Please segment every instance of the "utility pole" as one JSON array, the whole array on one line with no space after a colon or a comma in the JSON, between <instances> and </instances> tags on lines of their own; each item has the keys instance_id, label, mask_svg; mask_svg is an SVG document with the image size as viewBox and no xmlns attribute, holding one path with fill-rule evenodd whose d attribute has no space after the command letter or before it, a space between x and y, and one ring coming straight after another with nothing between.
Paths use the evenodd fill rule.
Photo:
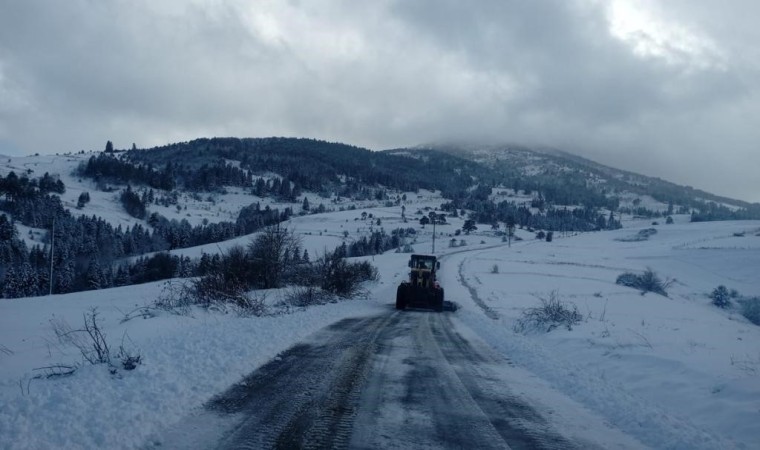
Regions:
<instances>
[{"instance_id":1,"label":"utility pole","mask_svg":"<svg viewBox=\"0 0 760 450\"><path fill-rule=\"evenodd\" d=\"M53 219L52 229L51 234L51 243L50 262L49 291L49 295L53 295L53 269L54 255L55 223L55 219Z\"/></svg>"},{"instance_id":2,"label":"utility pole","mask_svg":"<svg viewBox=\"0 0 760 450\"><path fill-rule=\"evenodd\" d=\"M435 227L437 220L437 216L435 213L431 213L431 219L433 226L432 250L432 252L433 256L435 253L435 244L436 234Z\"/></svg>"}]
</instances>

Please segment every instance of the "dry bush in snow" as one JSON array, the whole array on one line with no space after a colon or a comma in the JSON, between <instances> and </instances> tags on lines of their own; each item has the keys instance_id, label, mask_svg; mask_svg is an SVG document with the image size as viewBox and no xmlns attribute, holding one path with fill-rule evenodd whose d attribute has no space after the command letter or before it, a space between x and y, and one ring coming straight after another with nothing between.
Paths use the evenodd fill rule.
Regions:
<instances>
[{"instance_id":1,"label":"dry bush in snow","mask_svg":"<svg viewBox=\"0 0 760 450\"><path fill-rule=\"evenodd\" d=\"M548 298L538 297L541 302L541 306L525 309L522 313L522 317L518 319L513 329L519 333L524 333L532 331L543 331L548 332L560 326L564 326L569 330L575 325L581 322L583 317L578 310L576 304L562 302L557 291L552 291Z\"/></svg>"},{"instance_id":2,"label":"dry bush in snow","mask_svg":"<svg viewBox=\"0 0 760 450\"><path fill-rule=\"evenodd\" d=\"M616 280L616 284L638 289L641 291L642 295L648 292L653 292L668 297L667 290L675 281L671 279L662 280L651 268L647 268L642 274L637 274L630 272L622 273Z\"/></svg>"}]
</instances>

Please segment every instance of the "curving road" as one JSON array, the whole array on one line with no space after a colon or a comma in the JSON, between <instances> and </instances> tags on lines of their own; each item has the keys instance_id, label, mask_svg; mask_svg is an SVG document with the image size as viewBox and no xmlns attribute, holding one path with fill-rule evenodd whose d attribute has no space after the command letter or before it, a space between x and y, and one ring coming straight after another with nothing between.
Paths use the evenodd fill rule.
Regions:
<instances>
[{"instance_id":1,"label":"curving road","mask_svg":"<svg viewBox=\"0 0 760 450\"><path fill-rule=\"evenodd\" d=\"M510 391L509 387L499 374L509 362L482 345L469 342L456 332L449 313L418 311L397 312L389 309L388 313L373 317L342 320L316 334L311 341L293 347L209 403L203 411L188 419L153 445L168 448L481 448L567 449L581 447L555 433L544 418Z\"/></svg>"}]
</instances>

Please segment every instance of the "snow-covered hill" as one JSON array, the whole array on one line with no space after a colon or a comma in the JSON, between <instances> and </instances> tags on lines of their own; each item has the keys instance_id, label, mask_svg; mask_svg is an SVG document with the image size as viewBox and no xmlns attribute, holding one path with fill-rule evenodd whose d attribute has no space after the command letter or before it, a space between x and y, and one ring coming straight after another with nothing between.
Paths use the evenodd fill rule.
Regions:
<instances>
[{"instance_id":1,"label":"snow-covered hill","mask_svg":"<svg viewBox=\"0 0 760 450\"><path fill-rule=\"evenodd\" d=\"M456 234L466 219L461 214L436 228L436 254L443 258L442 280L449 298L459 309L449 313L460 335L492 347L513 363L519 393L552 414L554 425L612 447L687 448L754 448L760 439L756 425L760 395L760 328L741 314L741 300L760 297L760 221L690 223L689 214L673 214L673 225L620 213L623 229L590 233L556 232L552 242L536 239L534 231L518 228L511 247L487 224L470 235ZM269 314L262 317L241 317L232 310L191 309L187 316L151 309L152 317L124 319L154 302L180 280L34 298L0 299L0 448L132 448L149 446L162 432L235 382L318 330L344 318L391 314L397 284L407 275L407 254L391 252L364 258L379 268L380 279L360 298L305 309L286 304L290 288L254 292L267 303ZM448 201L439 191L386 192L394 201L358 200L303 191L292 203L252 195L250 190L230 187L211 193L176 192L176 205L149 204L148 211L195 225L235 220L242 208L253 203L296 212L283 224L301 239L301 248L315 256L370 235L374 230L414 229L407 242L419 253L432 252L432 226L423 227L418 220ZM12 171L35 178L47 173L65 182L62 204L74 215L98 216L115 225L149 224L126 213L117 195L126 185L113 184L110 191L100 190L94 181L74 175L76 168L94 154L76 154L1 158L0 176ZM518 147L501 153L482 148L472 150L475 159L495 167L510 166L526 177L567 173L582 178L582 185L602 186L624 181L629 186L656 181ZM68 327L80 328L94 307L114 355L122 348L142 359L136 370L111 373L105 365L82 364L82 356L72 342L55 334ZM579 310L583 320L572 328L526 333L514 331L525 310L552 296ZM668 297L616 285L614 280L624 272L640 273L648 267L672 283ZM665 212L670 205L650 195L618 184L613 191L623 208ZM247 246L255 233L225 241L174 250L170 253L193 258L226 252L235 245ZM499 185L485 192L486 201L530 205L536 193ZM720 284L737 293L727 310L712 305L708 296ZM629 438L619 441L604 429L577 423L586 414L600 417ZM46 240L49 231L15 224L28 247ZM322 202L328 212L317 214L300 213L305 198L314 208ZM77 366L73 375L49 378L45 375ZM396 154L421 158L419 149L396 150ZM77 199L87 191L92 200L78 209ZM571 211L580 205L561 205ZM723 206L743 207L728 201ZM278 177L272 173L255 176Z\"/></svg>"},{"instance_id":2,"label":"snow-covered hill","mask_svg":"<svg viewBox=\"0 0 760 450\"><path fill-rule=\"evenodd\" d=\"M533 148L516 145L463 145L439 144L421 146L417 149L427 150L434 149L474 161L502 172L511 173L513 177L533 178L565 176L574 179L590 188L594 188L608 196L621 197L621 207L640 206L629 203L636 198L646 200L641 206L651 210L663 212L667 211L669 201L674 202L675 207L683 206L687 207L710 202L734 210L751 206L747 202L718 196L687 186L680 186L661 179L627 171L621 168L613 168L570 153L552 148L541 147ZM656 201L653 197L661 198ZM628 202L622 201L627 198Z\"/></svg>"},{"instance_id":3,"label":"snow-covered hill","mask_svg":"<svg viewBox=\"0 0 760 450\"><path fill-rule=\"evenodd\" d=\"M77 168L98 152L61 155L37 155L0 159L0 175L4 176L12 171L19 175L25 175L31 178L39 177L46 173L62 180L67 190L60 196L64 207L76 216L83 215L100 217L115 226L119 225L126 226L145 222L128 215L118 198L121 190L126 188L126 184L109 183L109 191L104 191L91 179L76 175ZM235 221L241 208L257 202L263 207L280 208L290 207L299 212L304 196L315 206L322 202L329 203L329 199L322 199L316 194L306 193L295 202L289 203L276 201L270 197L258 197L235 187L227 187L223 192L199 193L177 190L177 204L165 206L157 203L148 204L148 216L155 211L168 219L186 220L193 226L205 223L216 223L224 221ZM81 208L77 208L77 200L82 192L89 193L91 200ZM156 196L169 195L169 191L155 190Z\"/></svg>"}]
</instances>

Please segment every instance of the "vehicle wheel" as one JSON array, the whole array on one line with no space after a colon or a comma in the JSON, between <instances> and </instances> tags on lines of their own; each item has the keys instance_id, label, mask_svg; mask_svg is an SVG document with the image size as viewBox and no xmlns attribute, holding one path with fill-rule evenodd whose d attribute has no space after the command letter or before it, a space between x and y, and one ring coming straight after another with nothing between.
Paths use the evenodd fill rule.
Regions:
<instances>
[{"instance_id":1,"label":"vehicle wheel","mask_svg":"<svg viewBox=\"0 0 760 450\"><path fill-rule=\"evenodd\" d=\"M396 303L395 305L396 309L401 310L405 309L406 305L406 300L405 298L406 294L406 290L404 285L401 285L397 288Z\"/></svg>"},{"instance_id":2,"label":"vehicle wheel","mask_svg":"<svg viewBox=\"0 0 760 450\"><path fill-rule=\"evenodd\" d=\"M444 291L442 288L437 292L436 299L436 311L441 312L443 311L444 301Z\"/></svg>"}]
</instances>

